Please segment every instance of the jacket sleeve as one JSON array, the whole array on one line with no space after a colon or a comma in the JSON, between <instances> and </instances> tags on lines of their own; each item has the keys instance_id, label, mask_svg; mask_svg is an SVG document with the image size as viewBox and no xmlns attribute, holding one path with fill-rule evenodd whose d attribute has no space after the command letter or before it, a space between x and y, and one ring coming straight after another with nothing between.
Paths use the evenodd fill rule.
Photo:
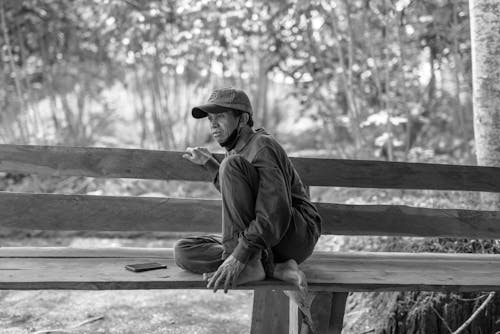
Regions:
<instances>
[{"instance_id":1,"label":"jacket sleeve","mask_svg":"<svg viewBox=\"0 0 500 334\"><path fill-rule=\"evenodd\" d=\"M220 164L213 154L212 153L212 158L207 161L203 166L204 169L206 169L211 177L213 183L217 190L220 192L219 178L219 168Z\"/></svg>"},{"instance_id":2,"label":"jacket sleeve","mask_svg":"<svg viewBox=\"0 0 500 334\"><path fill-rule=\"evenodd\" d=\"M255 208L255 213L256 217L240 236L237 246L233 252L233 256L243 263L247 263L251 256L260 249L266 249L275 246L282 238L286 232L289 226L292 214L292 208L290 190L287 184L287 179L280 167L278 152L273 149L273 147L265 146L258 151L252 163L257 169L259 174L259 187L256 199Z\"/></svg>"}]
</instances>

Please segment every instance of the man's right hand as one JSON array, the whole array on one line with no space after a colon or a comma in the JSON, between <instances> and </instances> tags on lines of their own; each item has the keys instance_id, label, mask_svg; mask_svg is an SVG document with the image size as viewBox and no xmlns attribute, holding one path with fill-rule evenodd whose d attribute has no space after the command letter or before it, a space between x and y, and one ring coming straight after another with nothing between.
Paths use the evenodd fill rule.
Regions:
<instances>
[{"instance_id":1,"label":"man's right hand","mask_svg":"<svg viewBox=\"0 0 500 334\"><path fill-rule=\"evenodd\" d=\"M187 153L183 154L183 158L187 159L194 163L199 165L203 165L206 164L209 159L213 159L211 153L207 148L203 147L197 147L193 148L189 146L186 150Z\"/></svg>"}]
</instances>

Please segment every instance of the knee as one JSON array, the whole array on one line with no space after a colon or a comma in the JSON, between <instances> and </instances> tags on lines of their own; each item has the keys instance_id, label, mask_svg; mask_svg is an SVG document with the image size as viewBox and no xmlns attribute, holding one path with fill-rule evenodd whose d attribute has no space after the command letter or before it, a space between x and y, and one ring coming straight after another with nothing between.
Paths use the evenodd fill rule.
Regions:
<instances>
[{"instance_id":1,"label":"knee","mask_svg":"<svg viewBox=\"0 0 500 334\"><path fill-rule=\"evenodd\" d=\"M182 253L186 248L188 248L190 243L191 243L189 239L180 239L175 242L173 246L174 252L174 254Z\"/></svg>"},{"instance_id":2,"label":"knee","mask_svg":"<svg viewBox=\"0 0 500 334\"><path fill-rule=\"evenodd\" d=\"M176 265L183 269L187 270L186 265L185 265L187 261L187 255L188 251L192 245L192 240L188 239L181 239L175 242L173 248L173 254Z\"/></svg>"},{"instance_id":3,"label":"knee","mask_svg":"<svg viewBox=\"0 0 500 334\"><path fill-rule=\"evenodd\" d=\"M219 175L223 177L227 177L228 175L232 175L243 172L245 168L244 169L245 164L249 164L249 163L243 156L239 155L233 155L226 157L221 163L219 169Z\"/></svg>"}]
</instances>

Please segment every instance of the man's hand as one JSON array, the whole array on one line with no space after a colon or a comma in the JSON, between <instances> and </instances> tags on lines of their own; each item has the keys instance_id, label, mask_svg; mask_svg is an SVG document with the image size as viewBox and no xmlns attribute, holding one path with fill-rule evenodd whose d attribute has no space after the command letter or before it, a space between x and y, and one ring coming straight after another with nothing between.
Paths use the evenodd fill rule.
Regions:
<instances>
[{"instance_id":1,"label":"man's hand","mask_svg":"<svg viewBox=\"0 0 500 334\"><path fill-rule=\"evenodd\" d=\"M224 282L224 291L226 294L231 284L231 288L235 288L237 280L241 273L245 268L246 265L238 260L231 254L219 267L215 273L211 277L207 285L207 288L213 288L214 293L216 292L222 282Z\"/></svg>"},{"instance_id":2,"label":"man's hand","mask_svg":"<svg viewBox=\"0 0 500 334\"><path fill-rule=\"evenodd\" d=\"M211 152L206 148L202 147L197 147L193 148L189 146L186 150L187 153L183 154L183 158L187 159L196 164L200 165L204 165L208 160L212 158Z\"/></svg>"}]
</instances>

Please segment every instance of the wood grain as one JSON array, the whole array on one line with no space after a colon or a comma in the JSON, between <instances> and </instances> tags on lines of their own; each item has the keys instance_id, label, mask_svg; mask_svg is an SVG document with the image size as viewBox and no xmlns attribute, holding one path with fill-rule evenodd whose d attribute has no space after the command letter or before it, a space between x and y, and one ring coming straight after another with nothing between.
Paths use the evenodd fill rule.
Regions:
<instances>
[{"instance_id":1,"label":"wood grain","mask_svg":"<svg viewBox=\"0 0 500 334\"><path fill-rule=\"evenodd\" d=\"M457 209L438 209L414 207L398 205L353 205L326 203L315 203L321 215L325 221L323 234L358 235L410 236L429 237L462 237L484 239L493 239L500 237L500 212L496 211L463 210Z\"/></svg>"},{"instance_id":2,"label":"wood grain","mask_svg":"<svg viewBox=\"0 0 500 334\"><path fill-rule=\"evenodd\" d=\"M20 229L53 230L137 231L204 232L219 232L221 228L221 202L217 200L133 197L14 193L0 192L0 227ZM406 206L371 205L351 205L327 203L316 203L323 220L323 234L356 235L416 236L447 237L463 237L483 239L500 238L500 211L485 211L418 208Z\"/></svg>"},{"instance_id":3,"label":"wood grain","mask_svg":"<svg viewBox=\"0 0 500 334\"><path fill-rule=\"evenodd\" d=\"M89 257L89 249L65 248L49 248L45 250L36 247L30 248L26 247L21 250L8 248L0 248L0 289L32 290L37 289L75 289L79 290L110 289L167 289L206 288L201 276L192 274L177 268L173 262L173 253L171 249L146 249L96 248ZM497 290L500 285L500 255L468 254L392 253L316 253L300 266L305 272L312 290L321 291L368 291L421 290L470 291ZM125 264L145 262L153 261L167 264L169 268L141 273L132 273L124 269ZM243 289L294 289L291 286L278 281L269 280L239 287Z\"/></svg>"},{"instance_id":4,"label":"wood grain","mask_svg":"<svg viewBox=\"0 0 500 334\"><path fill-rule=\"evenodd\" d=\"M75 147L59 146L12 145L2 144L0 148L0 171L20 173L60 176L81 176L111 178L129 178L175 180L209 181L209 174L202 168L182 158L182 152L134 149Z\"/></svg>"},{"instance_id":5,"label":"wood grain","mask_svg":"<svg viewBox=\"0 0 500 334\"><path fill-rule=\"evenodd\" d=\"M272 333L275 334L289 334L289 298L280 291L275 291L266 289L262 290L257 289L254 293L251 325L250 334Z\"/></svg>"},{"instance_id":6,"label":"wood grain","mask_svg":"<svg viewBox=\"0 0 500 334\"><path fill-rule=\"evenodd\" d=\"M7 172L50 175L101 177L110 178L128 178L199 181L212 181L205 169L182 158L182 152L130 149L51 146L15 145L2 144L0 148L0 171ZM356 160L307 158L291 158L305 184L312 186L331 186L377 188L457 190L500 192L500 168L456 165L414 163ZM219 154L219 159L224 156Z\"/></svg>"},{"instance_id":7,"label":"wood grain","mask_svg":"<svg viewBox=\"0 0 500 334\"><path fill-rule=\"evenodd\" d=\"M24 229L55 230L84 230L107 231L151 231L190 232L212 232L221 230L221 205L219 200L210 200L167 198L130 197L102 196L16 193L0 193L0 226L9 228Z\"/></svg>"}]
</instances>

